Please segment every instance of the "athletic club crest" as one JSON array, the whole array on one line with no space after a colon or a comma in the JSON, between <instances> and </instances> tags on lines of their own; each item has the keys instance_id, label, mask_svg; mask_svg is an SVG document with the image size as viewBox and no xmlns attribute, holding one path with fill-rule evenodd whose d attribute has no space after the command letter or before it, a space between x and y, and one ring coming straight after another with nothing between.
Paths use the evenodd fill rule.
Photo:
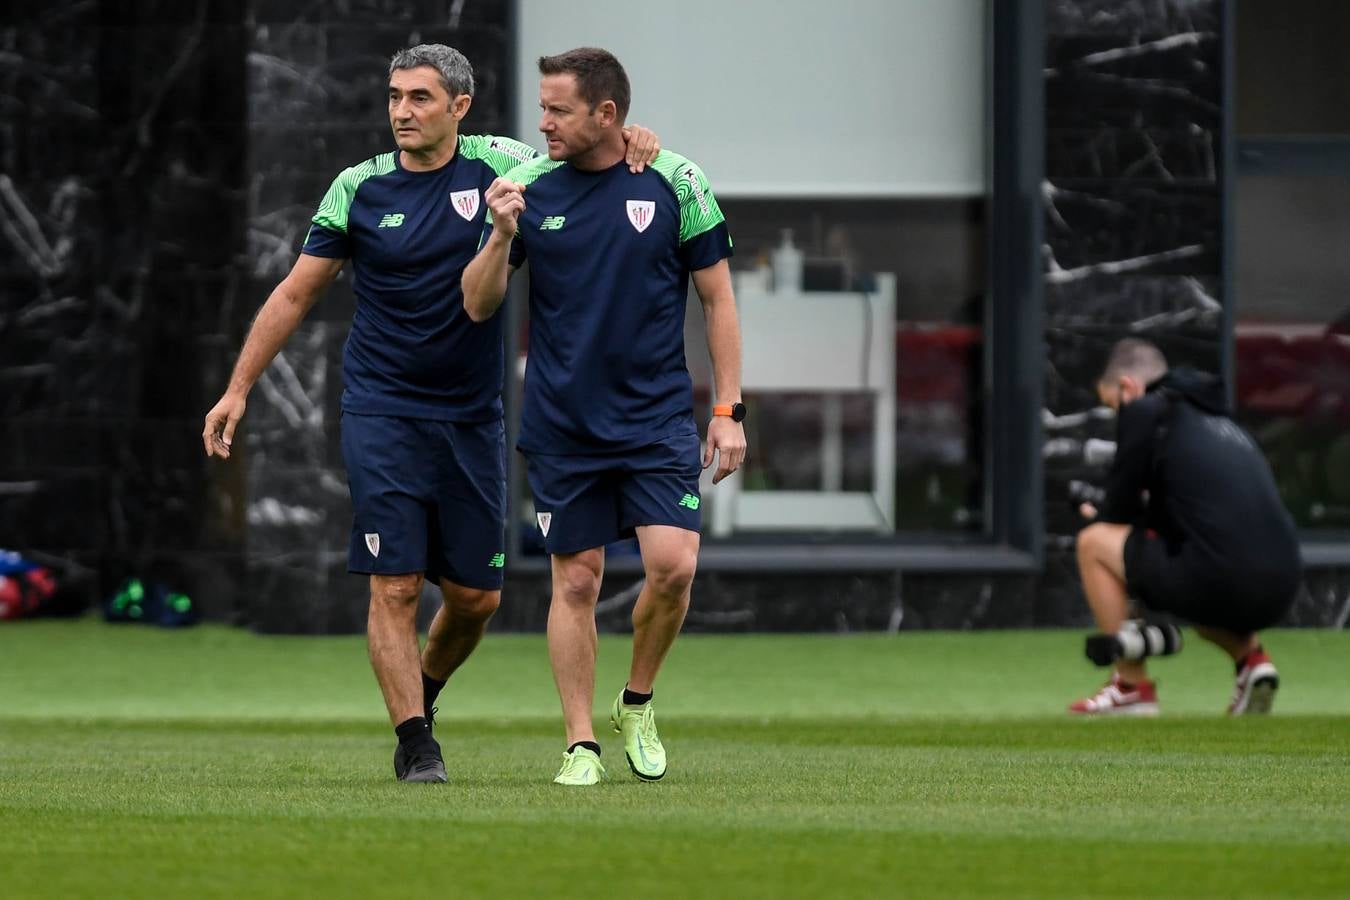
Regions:
<instances>
[{"instance_id":1,"label":"athletic club crest","mask_svg":"<svg viewBox=\"0 0 1350 900\"><path fill-rule=\"evenodd\" d=\"M537 512L537 521L540 530L545 537L547 536L550 528L552 515L550 512Z\"/></svg>"},{"instance_id":2,"label":"athletic club crest","mask_svg":"<svg viewBox=\"0 0 1350 900\"><path fill-rule=\"evenodd\" d=\"M472 221L478 211L480 203L480 192L474 188L469 190L455 191L450 194L451 203L457 213L466 220Z\"/></svg>"},{"instance_id":3,"label":"athletic club crest","mask_svg":"<svg viewBox=\"0 0 1350 900\"><path fill-rule=\"evenodd\" d=\"M645 231L654 217L655 201L626 200L626 208L629 221L638 232Z\"/></svg>"},{"instance_id":4,"label":"athletic club crest","mask_svg":"<svg viewBox=\"0 0 1350 900\"><path fill-rule=\"evenodd\" d=\"M365 533L364 536L367 548L373 557L378 557L380 548L380 538L378 533Z\"/></svg>"}]
</instances>

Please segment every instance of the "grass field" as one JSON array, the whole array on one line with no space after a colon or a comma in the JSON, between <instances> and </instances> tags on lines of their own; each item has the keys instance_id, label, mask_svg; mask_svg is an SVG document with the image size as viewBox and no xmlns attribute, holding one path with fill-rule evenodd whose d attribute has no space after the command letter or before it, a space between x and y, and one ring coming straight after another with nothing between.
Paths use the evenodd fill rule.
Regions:
<instances>
[{"instance_id":1,"label":"grass field","mask_svg":"<svg viewBox=\"0 0 1350 900\"><path fill-rule=\"evenodd\" d=\"M1069 721L1060 712L1068 701L1098 685L1100 674L1081 659L1079 632L907 633L897 636L688 636L677 645L657 691L658 718L672 763L665 782L642 785L627 772L617 735L601 733L612 780L590 790L551 785L563 742L542 637L493 634L442 696L438 729L451 779L449 785L400 785L391 775L392 739L360 638L270 638L213 626L178 632L86 622L0 624L0 897L699 897L1350 897L1350 633L1282 631L1267 636L1284 683L1271 718L1229 720L1221 714L1231 687L1231 667L1200 641L1154 667L1165 715L1152 721ZM627 640L603 638L596 714L601 717L626 672Z\"/></svg>"}]
</instances>

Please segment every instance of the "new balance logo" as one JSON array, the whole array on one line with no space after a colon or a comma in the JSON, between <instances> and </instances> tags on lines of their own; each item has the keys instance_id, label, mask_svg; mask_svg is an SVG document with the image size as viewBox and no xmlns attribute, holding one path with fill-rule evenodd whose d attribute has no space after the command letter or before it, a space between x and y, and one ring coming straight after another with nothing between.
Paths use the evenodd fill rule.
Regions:
<instances>
[{"instance_id":1,"label":"new balance logo","mask_svg":"<svg viewBox=\"0 0 1350 900\"><path fill-rule=\"evenodd\" d=\"M496 553L491 559L489 563L489 567L503 568L505 560L505 553Z\"/></svg>"},{"instance_id":2,"label":"new balance logo","mask_svg":"<svg viewBox=\"0 0 1350 900\"><path fill-rule=\"evenodd\" d=\"M691 494L685 493L679 502L678 506L687 508L691 510L697 510L700 504L700 500L698 496Z\"/></svg>"},{"instance_id":3,"label":"new balance logo","mask_svg":"<svg viewBox=\"0 0 1350 900\"><path fill-rule=\"evenodd\" d=\"M540 226L540 230L560 230L564 225L566 216L548 216L543 219Z\"/></svg>"},{"instance_id":4,"label":"new balance logo","mask_svg":"<svg viewBox=\"0 0 1350 900\"><path fill-rule=\"evenodd\" d=\"M378 225L379 228L395 228L399 227L403 224L405 216L401 213L391 213L383 216Z\"/></svg>"}]
</instances>

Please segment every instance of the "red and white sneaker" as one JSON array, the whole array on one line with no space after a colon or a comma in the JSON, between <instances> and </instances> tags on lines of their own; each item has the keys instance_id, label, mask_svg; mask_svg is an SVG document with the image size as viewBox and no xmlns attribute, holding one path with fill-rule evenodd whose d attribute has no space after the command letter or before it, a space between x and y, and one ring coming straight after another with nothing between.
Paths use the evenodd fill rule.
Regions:
<instances>
[{"instance_id":1,"label":"red and white sneaker","mask_svg":"<svg viewBox=\"0 0 1350 900\"><path fill-rule=\"evenodd\" d=\"M1078 715L1120 715L1153 716L1159 713L1155 683L1146 679L1125 690L1118 674L1114 674L1108 683L1092 696L1075 702L1069 706L1068 712Z\"/></svg>"},{"instance_id":2,"label":"red and white sneaker","mask_svg":"<svg viewBox=\"0 0 1350 900\"><path fill-rule=\"evenodd\" d=\"M1278 673L1270 658L1262 648L1258 647L1247 655L1237 668L1234 696L1228 710L1230 715L1265 714L1270 712L1279 683Z\"/></svg>"}]
</instances>

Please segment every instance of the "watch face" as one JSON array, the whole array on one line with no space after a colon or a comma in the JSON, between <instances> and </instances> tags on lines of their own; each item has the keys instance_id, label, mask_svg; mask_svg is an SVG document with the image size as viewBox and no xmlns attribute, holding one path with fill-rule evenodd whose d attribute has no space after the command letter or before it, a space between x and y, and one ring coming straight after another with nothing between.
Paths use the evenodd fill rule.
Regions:
<instances>
[{"instance_id":1,"label":"watch face","mask_svg":"<svg viewBox=\"0 0 1350 900\"><path fill-rule=\"evenodd\" d=\"M745 405L740 402L732 404L732 411L731 418L738 423L743 422L746 417L747 411Z\"/></svg>"}]
</instances>

